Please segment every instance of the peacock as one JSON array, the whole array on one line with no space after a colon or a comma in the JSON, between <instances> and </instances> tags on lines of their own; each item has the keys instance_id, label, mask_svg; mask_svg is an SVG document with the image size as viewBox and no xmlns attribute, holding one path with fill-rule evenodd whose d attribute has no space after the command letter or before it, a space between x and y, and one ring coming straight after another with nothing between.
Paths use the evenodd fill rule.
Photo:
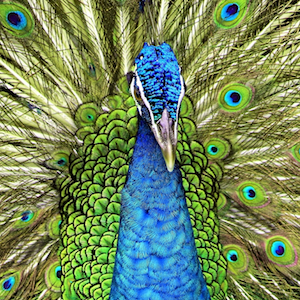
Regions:
<instances>
[{"instance_id":1,"label":"peacock","mask_svg":"<svg viewBox=\"0 0 300 300\"><path fill-rule=\"evenodd\" d=\"M223 299L284 300L300 300L300 241L300 171L300 97L300 3L295 0L195 0L0 0L0 247L0 299L123 300L219 300Z\"/></svg>"}]
</instances>

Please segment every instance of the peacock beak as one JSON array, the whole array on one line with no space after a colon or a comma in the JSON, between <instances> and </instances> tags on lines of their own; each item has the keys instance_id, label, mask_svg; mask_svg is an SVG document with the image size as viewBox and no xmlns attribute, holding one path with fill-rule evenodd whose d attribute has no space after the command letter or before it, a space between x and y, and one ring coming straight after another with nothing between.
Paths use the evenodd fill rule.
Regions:
<instances>
[{"instance_id":1,"label":"peacock beak","mask_svg":"<svg viewBox=\"0 0 300 300\"><path fill-rule=\"evenodd\" d=\"M162 114L161 119L152 126L152 131L161 149L168 171L172 172L174 168L176 155L177 137L177 123L170 117L168 112L166 108L165 108Z\"/></svg>"}]
</instances>

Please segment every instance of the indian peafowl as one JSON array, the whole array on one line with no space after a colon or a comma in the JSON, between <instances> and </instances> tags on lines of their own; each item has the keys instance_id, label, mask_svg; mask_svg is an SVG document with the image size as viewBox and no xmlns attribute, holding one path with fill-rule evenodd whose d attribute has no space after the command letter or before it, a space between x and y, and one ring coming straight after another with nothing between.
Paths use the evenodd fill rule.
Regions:
<instances>
[{"instance_id":1,"label":"indian peafowl","mask_svg":"<svg viewBox=\"0 0 300 300\"><path fill-rule=\"evenodd\" d=\"M300 299L299 253L300 215L299 171L300 153L299 117L300 63L300 2L293 0L154 0L150 1L124 0L5 0L0 2L0 152L0 262L0 299L79 299L141 300L178 299L183 300L216 299Z\"/></svg>"}]
</instances>

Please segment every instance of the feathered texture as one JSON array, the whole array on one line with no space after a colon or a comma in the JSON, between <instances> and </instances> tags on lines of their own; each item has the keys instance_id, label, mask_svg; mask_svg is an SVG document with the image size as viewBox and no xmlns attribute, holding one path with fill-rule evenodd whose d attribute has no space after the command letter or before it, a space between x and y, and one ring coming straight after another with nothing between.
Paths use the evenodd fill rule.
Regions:
<instances>
[{"instance_id":1,"label":"feathered texture","mask_svg":"<svg viewBox=\"0 0 300 300\"><path fill-rule=\"evenodd\" d=\"M55 1L39 0L23 1L0 1L0 171L0 299L109 299L117 244L122 192L130 165L138 130L138 114L126 79L133 69L134 61L146 42L153 44L168 43L176 55L186 87L186 94L181 105L177 150L177 164L181 171L183 187L193 229L197 252L207 287L213 299L300 299L299 240L300 197L299 188L300 142L299 127L299 48L300 2L293 0L275 1L239 0L203 1L199 0L119 1L67 0ZM218 246L219 238L223 246L222 254ZM123 299L133 299L126 294Z\"/></svg>"}]
</instances>

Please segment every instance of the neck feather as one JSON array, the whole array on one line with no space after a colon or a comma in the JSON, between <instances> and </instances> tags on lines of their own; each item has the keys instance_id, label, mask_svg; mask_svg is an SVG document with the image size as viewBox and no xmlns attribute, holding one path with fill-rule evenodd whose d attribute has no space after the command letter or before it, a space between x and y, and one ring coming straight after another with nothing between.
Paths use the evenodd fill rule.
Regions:
<instances>
[{"instance_id":1,"label":"neck feather","mask_svg":"<svg viewBox=\"0 0 300 300\"><path fill-rule=\"evenodd\" d=\"M188 209L186 203L180 170L176 164L173 172L168 172L160 149L147 123L140 118L138 133L132 161L130 165L126 184L122 192L121 217L120 221L119 236L110 300L124 299L210 299L198 259Z\"/></svg>"}]
</instances>

